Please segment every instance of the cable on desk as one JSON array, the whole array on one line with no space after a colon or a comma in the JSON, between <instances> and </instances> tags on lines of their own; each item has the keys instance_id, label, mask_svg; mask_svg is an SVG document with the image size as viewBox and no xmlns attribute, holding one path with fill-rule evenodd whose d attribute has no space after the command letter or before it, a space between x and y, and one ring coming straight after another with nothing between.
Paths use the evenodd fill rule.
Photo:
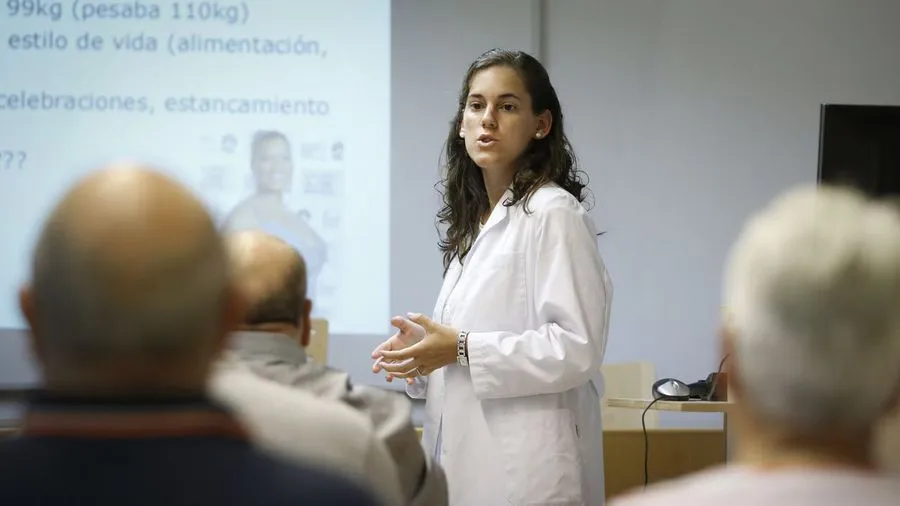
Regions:
<instances>
[{"instance_id":1,"label":"cable on desk","mask_svg":"<svg viewBox=\"0 0 900 506\"><path fill-rule=\"evenodd\" d=\"M645 418L646 413L650 410L655 403L661 400L665 400L662 398L656 398L651 401L644 409L642 413L641 418L644 442L644 488L646 488L649 482L649 472L648 468L649 456L649 441Z\"/></svg>"},{"instance_id":2,"label":"cable on desk","mask_svg":"<svg viewBox=\"0 0 900 506\"><path fill-rule=\"evenodd\" d=\"M718 386L719 378L721 374L725 361L730 357L730 354L725 354L721 360L718 367L716 374L713 378L713 381L711 385L707 396L705 400L708 401L712 401L715 391Z\"/></svg>"}]
</instances>

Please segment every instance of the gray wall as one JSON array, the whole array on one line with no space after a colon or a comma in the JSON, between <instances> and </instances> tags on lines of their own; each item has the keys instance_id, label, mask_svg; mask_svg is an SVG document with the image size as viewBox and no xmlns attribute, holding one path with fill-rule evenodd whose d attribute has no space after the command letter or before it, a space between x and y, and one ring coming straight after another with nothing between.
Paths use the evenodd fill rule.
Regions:
<instances>
[{"instance_id":1,"label":"gray wall","mask_svg":"<svg viewBox=\"0 0 900 506\"><path fill-rule=\"evenodd\" d=\"M900 2L893 0L571 0L547 3L544 24L546 62L566 110L570 136L592 183L598 201L593 216L608 233L600 242L616 288L607 361L651 360L660 377L672 376L692 381L703 378L718 366L716 326L719 309L720 272L728 247L746 216L788 186L816 180L820 102L900 104ZM663 424L719 424L716 416L668 415Z\"/></svg>"},{"instance_id":2,"label":"gray wall","mask_svg":"<svg viewBox=\"0 0 900 506\"><path fill-rule=\"evenodd\" d=\"M593 214L599 226L608 232L600 244L616 288L607 361L651 360L660 375L692 380L704 377L717 366L715 335L721 263L745 216L792 184L815 181L819 103L825 102L900 103L900 3L896 0L544 0L393 0L392 100L391 311L430 311L440 285L441 269L433 221L439 200L432 187L439 177L438 161L462 76L468 63L484 49L500 46L527 49L543 57L563 102L569 134L591 181L596 203ZM332 336L331 363L348 370L360 381L384 385L369 372L369 351L384 336ZM0 383L32 378L19 339L4 339L0 347ZM704 425L719 423L715 417L683 416L663 418L665 424Z\"/></svg>"}]
</instances>

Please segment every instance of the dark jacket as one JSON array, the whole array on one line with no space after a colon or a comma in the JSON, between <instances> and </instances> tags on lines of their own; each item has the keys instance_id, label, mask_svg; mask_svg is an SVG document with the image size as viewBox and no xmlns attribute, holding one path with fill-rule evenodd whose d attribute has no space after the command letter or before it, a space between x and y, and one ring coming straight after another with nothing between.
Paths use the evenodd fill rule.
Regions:
<instances>
[{"instance_id":1,"label":"dark jacket","mask_svg":"<svg viewBox=\"0 0 900 506\"><path fill-rule=\"evenodd\" d=\"M25 414L20 435L0 441L0 504L22 506L114 505L119 506L204 506L345 505L376 505L370 494L347 480L316 469L288 465L264 456L248 442L243 428L224 410L201 397L166 398L135 400L103 400L60 398L41 393L30 405Z\"/></svg>"}]
</instances>

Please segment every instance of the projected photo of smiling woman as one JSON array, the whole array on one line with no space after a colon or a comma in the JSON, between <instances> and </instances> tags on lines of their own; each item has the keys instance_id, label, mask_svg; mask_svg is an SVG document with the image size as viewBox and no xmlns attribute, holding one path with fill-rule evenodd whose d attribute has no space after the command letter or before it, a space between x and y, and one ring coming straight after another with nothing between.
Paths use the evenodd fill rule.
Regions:
<instances>
[{"instance_id":1,"label":"projected photo of smiling woman","mask_svg":"<svg viewBox=\"0 0 900 506\"><path fill-rule=\"evenodd\" d=\"M315 298L318 277L327 259L327 248L323 239L309 224L302 213L290 209L284 199L286 193L290 191L293 182L294 168L290 142L282 132L270 130L258 132L254 135L250 149L251 169L255 184L255 191L235 206L224 222L223 229L227 233L245 230L260 230L278 237L292 245L300 252L307 264L308 288L309 298Z\"/></svg>"}]
</instances>

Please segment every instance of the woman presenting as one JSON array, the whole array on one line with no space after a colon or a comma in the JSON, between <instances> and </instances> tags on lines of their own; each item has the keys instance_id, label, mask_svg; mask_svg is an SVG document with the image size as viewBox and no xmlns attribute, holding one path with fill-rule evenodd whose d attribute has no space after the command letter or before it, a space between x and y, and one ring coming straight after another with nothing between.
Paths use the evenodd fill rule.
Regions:
<instances>
[{"instance_id":1,"label":"woman presenting","mask_svg":"<svg viewBox=\"0 0 900 506\"><path fill-rule=\"evenodd\" d=\"M409 396L427 399L423 443L447 472L451 506L541 505L600 505L604 503L603 451L600 413L601 365L607 338L612 288L597 247L597 233L583 205L585 185L579 179L574 155L564 132L561 106L544 67L524 52L492 50L477 58L466 74L446 148L445 202L438 219L447 227L440 244L444 257L444 282L431 319L417 313L391 320L398 332L373 352L374 372L386 371L387 379L407 378Z\"/></svg>"}]
</instances>

